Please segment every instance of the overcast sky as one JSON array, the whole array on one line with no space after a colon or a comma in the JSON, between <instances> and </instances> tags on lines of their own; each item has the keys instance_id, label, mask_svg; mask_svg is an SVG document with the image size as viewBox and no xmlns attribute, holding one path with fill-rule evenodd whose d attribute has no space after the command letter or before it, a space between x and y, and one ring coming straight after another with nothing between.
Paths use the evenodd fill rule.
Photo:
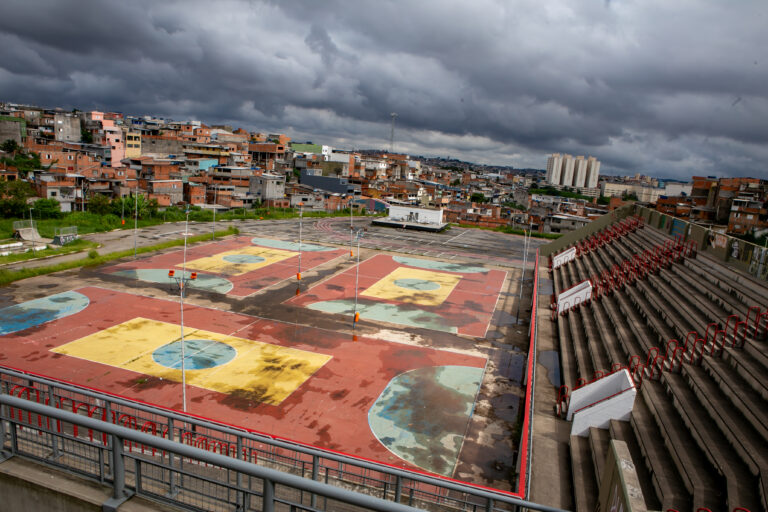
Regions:
<instances>
[{"instance_id":1,"label":"overcast sky","mask_svg":"<svg viewBox=\"0 0 768 512\"><path fill-rule=\"evenodd\" d=\"M768 0L329 0L217 1L89 0L1 0L0 5L0 100L55 107L108 110L229 124L253 131L285 132L296 141L310 141L346 148L389 148L390 112L396 112L395 151L457 158L481 163L543 168L549 152L594 155L603 162L602 171L615 174L641 173L686 179L693 174L768 177Z\"/></svg>"}]
</instances>

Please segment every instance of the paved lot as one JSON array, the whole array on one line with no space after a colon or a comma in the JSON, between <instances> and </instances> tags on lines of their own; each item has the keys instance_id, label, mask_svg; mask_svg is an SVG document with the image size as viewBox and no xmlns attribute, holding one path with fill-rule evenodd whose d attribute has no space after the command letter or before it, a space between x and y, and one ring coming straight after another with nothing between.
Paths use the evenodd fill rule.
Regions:
<instances>
[{"instance_id":1,"label":"paved lot","mask_svg":"<svg viewBox=\"0 0 768 512\"><path fill-rule=\"evenodd\" d=\"M194 376L188 391L196 412L314 444L503 489L512 488L521 382L528 325L515 316L528 317L530 282L525 285L522 305L518 303L523 237L457 228L438 234L403 231L371 226L367 219L354 218L354 226L368 228L361 242L360 262L392 260L414 258L433 262L418 275L395 275L373 291L384 304L402 300L400 288L411 286L419 298L409 305L426 309L455 299L427 288L435 283L455 290L458 267L483 267L500 278L483 329L473 335L433 329L425 324L402 325L384 317L363 318L353 329L349 316L304 307L303 298L333 286L335 278L348 282L357 258L349 258L349 218L302 221L302 242L324 245L339 255L303 272L301 282L291 277L276 280L247 297L222 294L214 289L190 289L185 302L185 321L193 337ZM18 305L0 312L0 329L0 362L179 408L178 345L175 330L180 322L178 292L165 283L144 281L112 273L106 267L74 270L21 281L0 290L0 308ZM293 220L235 222L242 234L218 243L201 243L189 248L214 257L239 240L257 238L296 243L300 222ZM169 224L140 231L136 244L140 246L179 236L184 224ZM128 232L116 232L90 236L105 245L104 252L134 247ZM178 247L115 264L140 267L155 266L152 259L176 258ZM244 351L251 354L251 368L221 372ZM101 349L112 338L135 352ZM56 294L68 292L88 297L81 311L82 300L61 300ZM190 233L211 232L211 224L191 224ZM214 275L222 262L203 261ZM25 307L31 312L24 321L13 321ZM272 379L259 380L264 371L275 372ZM78 364L62 364L62 358L77 358ZM63 303L74 305L62 313ZM282 383L274 389L265 382ZM250 259L236 264L257 264ZM543 242L533 239L534 248Z\"/></svg>"}]
</instances>

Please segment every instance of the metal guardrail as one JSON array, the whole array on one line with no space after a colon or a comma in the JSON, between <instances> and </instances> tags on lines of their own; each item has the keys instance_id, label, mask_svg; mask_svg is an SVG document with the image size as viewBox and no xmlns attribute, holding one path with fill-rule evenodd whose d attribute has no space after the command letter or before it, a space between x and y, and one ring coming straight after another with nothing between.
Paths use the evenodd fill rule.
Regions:
<instances>
[{"instance_id":1,"label":"metal guardrail","mask_svg":"<svg viewBox=\"0 0 768 512\"><path fill-rule=\"evenodd\" d=\"M553 511L558 509L530 503L514 495L372 462L183 414L15 369L0 367L0 398L6 407L0 411L0 445L10 444L10 453L32 458L115 486L112 465L119 470L113 459L120 456L126 460L126 489L151 498L195 510L250 510L272 499L297 511L337 510L328 491L318 492L317 483L327 484L335 489L378 498L392 505L406 505L430 510L511 511L522 509ZM253 488L253 466L295 477L288 484L269 473L260 473L259 489ZM276 495L270 491L268 481L289 487L284 494ZM401 508L372 508L376 510L409 510ZM114 435L122 441L115 447Z\"/></svg>"},{"instance_id":2,"label":"metal guardrail","mask_svg":"<svg viewBox=\"0 0 768 512\"><path fill-rule=\"evenodd\" d=\"M534 268L531 311L530 341L526 369L526 386L525 413L522 433L518 483L518 495L528 500L530 496L533 437L533 423L536 368L537 342L537 312L539 268L539 250L537 249Z\"/></svg>"}]
</instances>

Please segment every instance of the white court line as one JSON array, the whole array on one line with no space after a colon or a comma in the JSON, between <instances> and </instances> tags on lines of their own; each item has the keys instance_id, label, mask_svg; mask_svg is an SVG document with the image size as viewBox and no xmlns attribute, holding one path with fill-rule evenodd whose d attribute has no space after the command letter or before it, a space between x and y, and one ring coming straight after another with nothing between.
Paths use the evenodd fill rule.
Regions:
<instances>
[{"instance_id":1,"label":"white court line","mask_svg":"<svg viewBox=\"0 0 768 512\"><path fill-rule=\"evenodd\" d=\"M463 232L455 236L450 239L443 242L442 241L442 245L444 245L467 233L469 231L467 230L468 231L463 231Z\"/></svg>"}]
</instances>

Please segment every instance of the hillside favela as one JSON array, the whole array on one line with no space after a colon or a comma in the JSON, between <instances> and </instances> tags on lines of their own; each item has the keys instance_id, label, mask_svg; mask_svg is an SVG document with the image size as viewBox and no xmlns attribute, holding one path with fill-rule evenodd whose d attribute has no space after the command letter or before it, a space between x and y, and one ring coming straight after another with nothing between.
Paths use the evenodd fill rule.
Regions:
<instances>
[{"instance_id":1,"label":"hillside favela","mask_svg":"<svg viewBox=\"0 0 768 512\"><path fill-rule=\"evenodd\" d=\"M708 1L653 6L620 1L436 3L347 3L205 2L9 1L0 6L0 357L0 511L385 511L768 512L768 296L768 74L759 49L767 47L765 3L746 1L736 7Z\"/></svg>"}]
</instances>

